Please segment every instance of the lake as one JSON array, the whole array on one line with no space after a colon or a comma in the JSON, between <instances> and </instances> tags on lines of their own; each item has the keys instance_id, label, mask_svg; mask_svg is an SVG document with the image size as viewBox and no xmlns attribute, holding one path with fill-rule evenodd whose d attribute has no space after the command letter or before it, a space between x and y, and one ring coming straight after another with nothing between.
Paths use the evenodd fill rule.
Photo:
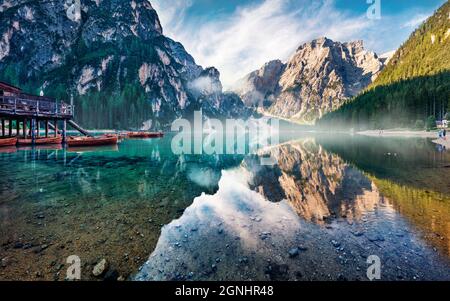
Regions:
<instances>
[{"instance_id":1,"label":"lake","mask_svg":"<svg viewBox=\"0 0 450 301\"><path fill-rule=\"evenodd\" d=\"M375 255L381 260L381 280L450 280L450 154L425 139L364 137L340 134L286 133L280 137L280 145L260 150L250 155L174 155L171 150L172 134L161 139L139 140L125 140L116 147L85 149L40 148L0 149L0 280L65 280L67 267L66 258L72 255L80 256L82 266L82 280L95 280L91 270L102 259L108 260L110 274L130 280L367 280L368 258ZM262 166L260 157L276 156L275 166Z\"/></svg>"}]
</instances>

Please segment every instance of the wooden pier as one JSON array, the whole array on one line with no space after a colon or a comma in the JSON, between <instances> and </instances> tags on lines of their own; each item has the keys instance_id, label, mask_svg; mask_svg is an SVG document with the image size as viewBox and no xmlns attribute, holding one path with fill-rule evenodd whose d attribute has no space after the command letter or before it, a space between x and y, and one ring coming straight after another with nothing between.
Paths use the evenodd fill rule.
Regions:
<instances>
[{"instance_id":1,"label":"wooden pier","mask_svg":"<svg viewBox=\"0 0 450 301\"><path fill-rule=\"evenodd\" d=\"M46 97L32 95L23 93L21 89L0 81L0 111L1 133L1 138L11 137L16 136L17 138L26 140L30 139L31 144L35 144L37 139L56 137L61 134L64 144L67 140L67 123L74 125L82 129L72 121L74 114L74 107L62 101ZM83 130L85 135L87 132ZM41 134L43 129L43 136Z\"/></svg>"}]
</instances>

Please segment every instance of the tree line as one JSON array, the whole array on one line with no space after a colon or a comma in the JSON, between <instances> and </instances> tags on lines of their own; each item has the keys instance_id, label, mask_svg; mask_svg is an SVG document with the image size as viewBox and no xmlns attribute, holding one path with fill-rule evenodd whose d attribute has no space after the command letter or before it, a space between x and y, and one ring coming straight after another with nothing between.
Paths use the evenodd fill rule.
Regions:
<instances>
[{"instance_id":1,"label":"tree line","mask_svg":"<svg viewBox=\"0 0 450 301\"><path fill-rule=\"evenodd\" d=\"M450 72L441 72L432 76L422 76L400 81L392 84L377 86L364 92L355 98L349 100L339 109L326 115L316 124L325 127L330 126L334 126L342 128L354 128L355 130L378 129L399 127L418 128L430 128L435 120L441 120L445 118L450 108Z\"/></svg>"}]
</instances>

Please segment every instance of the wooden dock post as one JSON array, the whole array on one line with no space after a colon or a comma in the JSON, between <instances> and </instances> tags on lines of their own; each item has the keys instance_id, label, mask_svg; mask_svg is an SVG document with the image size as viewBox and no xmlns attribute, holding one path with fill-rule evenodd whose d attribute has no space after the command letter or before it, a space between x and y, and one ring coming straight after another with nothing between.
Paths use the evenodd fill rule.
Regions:
<instances>
[{"instance_id":1,"label":"wooden dock post","mask_svg":"<svg viewBox=\"0 0 450 301\"><path fill-rule=\"evenodd\" d=\"M18 118L16 121L16 137L19 138L20 134L20 122Z\"/></svg>"},{"instance_id":2,"label":"wooden dock post","mask_svg":"<svg viewBox=\"0 0 450 301\"><path fill-rule=\"evenodd\" d=\"M47 118L45 121L45 137L48 138L49 130L49 122Z\"/></svg>"},{"instance_id":3,"label":"wooden dock post","mask_svg":"<svg viewBox=\"0 0 450 301\"><path fill-rule=\"evenodd\" d=\"M2 118L1 120L2 130L2 137L6 136L5 135L5 119Z\"/></svg>"},{"instance_id":4,"label":"wooden dock post","mask_svg":"<svg viewBox=\"0 0 450 301\"><path fill-rule=\"evenodd\" d=\"M27 139L27 126L28 120L25 118L23 122L23 135L24 139Z\"/></svg>"},{"instance_id":5,"label":"wooden dock post","mask_svg":"<svg viewBox=\"0 0 450 301\"><path fill-rule=\"evenodd\" d=\"M9 127L8 131L9 137L12 137L12 133L13 121L12 119L9 119Z\"/></svg>"},{"instance_id":6,"label":"wooden dock post","mask_svg":"<svg viewBox=\"0 0 450 301\"><path fill-rule=\"evenodd\" d=\"M36 135L38 139L40 136L40 121L38 118L36 121L36 133L38 135Z\"/></svg>"},{"instance_id":7,"label":"wooden dock post","mask_svg":"<svg viewBox=\"0 0 450 301\"><path fill-rule=\"evenodd\" d=\"M31 130L31 134L32 144L34 145L36 141L36 119L32 118L30 122L32 123L30 124Z\"/></svg>"},{"instance_id":8,"label":"wooden dock post","mask_svg":"<svg viewBox=\"0 0 450 301\"><path fill-rule=\"evenodd\" d=\"M65 119L64 118L63 122L62 137L63 135L62 139L63 137L63 143L66 143L66 137L67 127L67 123Z\"/></svg>"}]
</instances>

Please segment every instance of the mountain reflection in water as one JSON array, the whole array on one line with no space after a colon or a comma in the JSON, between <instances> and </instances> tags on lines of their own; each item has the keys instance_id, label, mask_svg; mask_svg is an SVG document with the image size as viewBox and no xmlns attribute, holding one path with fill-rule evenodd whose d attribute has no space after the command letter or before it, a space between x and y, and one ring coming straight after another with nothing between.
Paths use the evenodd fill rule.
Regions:
<instances>
[{"instance_id":1,"label":"mountain reflection in water","mask_svg":"<svg viewBox=\"0 0 450 301\"><path fill-rule=\"evenodd\" d=\"M448 174L450 152L438 152L433 144L423 139L390 139L291 132L279 138L284 144L247 156L174 155L171 149L171 135L155 140L124 140L117 148L65 149L49 147L17 148L0 153L0 167L6 171L0 178L0 280L65 280L64 268L67 256L78 253L83 261L82 280L94 279L92 269L101 258L107 259L111 268L125 278L148 280L182 279L193 280L326 280L351 279L366 280L367 256L377 255L382 259L382 280L449 279L450 180ZM266 157L268 153L279 154L276 166L261 166L259 157Z\"/></svg>"},{"instance_id":2,"label":"mountain reflection in water","mask_svg":"<svg viewBox=\"0 0 450 301\"><path fill-rule=\"evenodd\" d=\"M378 255L383 263L382 280L450 279L450 267L448 256L448 236L449 215L442 214L440 237L444 237L438 245L436 240L427 239L430 230L437 228L428 226L429 213L411 219L407 206L392 193L387 193L386 185L377 186L377 179L360 171L345 161L338 155L327 151L313 139L304 139L259 152L259 156L270 154L278 156L278 164L274 166L260 166L258 155L244 159L240 167L222 172L217 193L198 197L179 219L164 227L156 248L147 262L136 276L137 280L165 280L169 279L186 280L339 280L366 280L367 256ZM449 199L432 199L430 207L422 206L425 212L436 209L435 202L443 201L440 210L445 212L449 207Z\"/></svg>"}]
</instances>

